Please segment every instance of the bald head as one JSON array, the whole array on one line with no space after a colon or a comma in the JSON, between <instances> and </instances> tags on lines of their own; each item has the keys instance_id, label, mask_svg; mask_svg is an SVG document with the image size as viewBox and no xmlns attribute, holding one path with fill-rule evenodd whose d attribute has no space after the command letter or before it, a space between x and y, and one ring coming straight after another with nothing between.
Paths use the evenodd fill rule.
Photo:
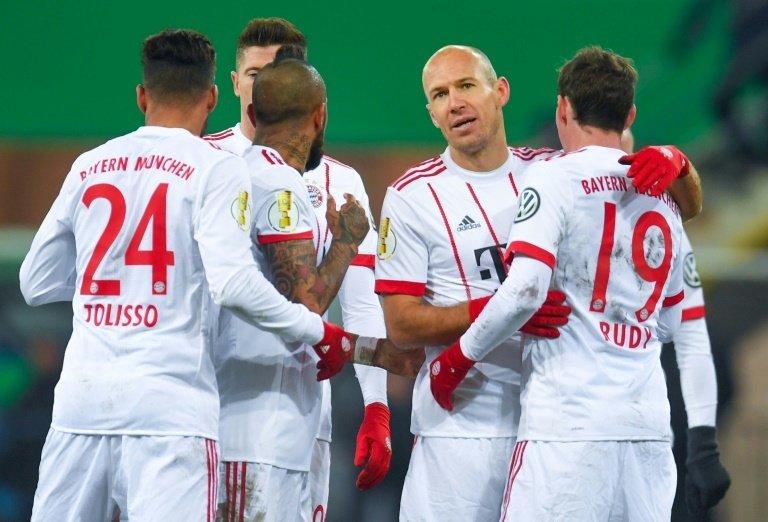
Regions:
<instances>
[{"instance_id":1,"label":"bald head","mask_svg":"<svg viewBox=\"0 0 768 522\"><path fill-rule=\"evenodd\" d=\"M422 74L422 82L425 93L429 97L427 86L431 74L434 69L454 60L470 60L475 61L482 73L482 79L486 79L489 85L493 84L497 79L496 73L489 59L483 52L476 48L468 46L458 45L448 45L438 50L429 58L424 67Z\"/></svg>"},{"instance_id":2,"label":"bald head","mask_svg":"<svg viewBox=\"0 0 768 522\"><path fill-rule=\"evenodd\" d=\"M262 68L254 79L252 92L253 114L258 126L266 126L308 117L321 105L326 101L326 89L323 79L315 68L301 60L290 58L271 63Z\"/></svg>"}]
</instances>

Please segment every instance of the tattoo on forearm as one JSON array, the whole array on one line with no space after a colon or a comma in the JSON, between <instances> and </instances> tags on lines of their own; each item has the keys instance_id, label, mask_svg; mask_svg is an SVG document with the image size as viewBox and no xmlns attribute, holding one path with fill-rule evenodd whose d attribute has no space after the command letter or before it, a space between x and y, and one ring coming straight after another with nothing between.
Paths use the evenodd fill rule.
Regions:
<instances>
[{"instance_id":1,"label":"tattoo on forearm","mask_svg":"<svg viewBox=\"0 0 768 522\"><path fill-rule=\"evenodd\" d=\"M261 247L271 268L268 276L278 291L288 299L303 304L316 313L324 313L330 305L337 293L350 262L355 254L356 250L344 245L339 245L331 248L320 266L316 266L316 254L312 242L307 240L293 240L266 244Z\"/></svg>"}]
</instances>

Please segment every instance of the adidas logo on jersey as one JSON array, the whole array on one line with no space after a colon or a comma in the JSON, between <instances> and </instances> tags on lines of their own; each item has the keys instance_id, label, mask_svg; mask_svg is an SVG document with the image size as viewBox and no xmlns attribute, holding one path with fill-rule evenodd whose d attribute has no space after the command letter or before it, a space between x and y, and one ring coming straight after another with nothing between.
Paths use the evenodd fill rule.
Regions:
<instances>
[{"instance_id":1,"label":"adidas logo on jersey","mask_svg":"<svg viewBox=\"0 0 768 522\"><path fill-rule=\"evenodd\" d=\"M470 216L466 215L463 219L458 227L456 228L457 232L460 232L472 229L481 228L481 224L474 221Z\"/></svg>"}]
</instances>

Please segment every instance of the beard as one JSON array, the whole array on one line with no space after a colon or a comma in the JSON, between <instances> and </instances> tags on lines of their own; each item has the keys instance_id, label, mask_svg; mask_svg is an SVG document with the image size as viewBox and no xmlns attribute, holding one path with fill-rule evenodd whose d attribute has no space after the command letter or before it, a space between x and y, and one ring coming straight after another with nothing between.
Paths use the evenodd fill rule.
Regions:
<instances>
[{"instance_id":1,"label":"beard","mask_svg":"<svg viewBox=\"0 0 768 522\"><path fill-rule=\"evenodd\" d=\"M324 143L324 137L322 133L317 135L310 148L307 160L305 167L305 171L309 171L313 170L319 166L322 160L324 153L323 147Z\"/></svg>"}]
</instances>

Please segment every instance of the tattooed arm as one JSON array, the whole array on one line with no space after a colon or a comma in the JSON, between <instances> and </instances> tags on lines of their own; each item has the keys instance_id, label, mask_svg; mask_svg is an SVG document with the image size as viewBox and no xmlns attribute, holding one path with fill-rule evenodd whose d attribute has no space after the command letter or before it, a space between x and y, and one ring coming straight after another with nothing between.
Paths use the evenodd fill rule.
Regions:
<instances>
[{"instance_id":1,"label":"tattooed arm","mask_svg":"<svg viewBox=\"0 0 768 522\"><path fill-rule=\"evenodd\" d=\"M354 197L350 195L340 209L336 211L334 199L329 196L327 217L333 238L331 245L321 264L316 267L316 254L313 242L307 239L291 240L266 244L261 247L270 266L270 278L277 289L288 299L303 304L312 311L321 314L327 310L337 293L351 261L357 255L358 247L368 231L369 223L367 216Z\"/></svg>"}]
</instances>

